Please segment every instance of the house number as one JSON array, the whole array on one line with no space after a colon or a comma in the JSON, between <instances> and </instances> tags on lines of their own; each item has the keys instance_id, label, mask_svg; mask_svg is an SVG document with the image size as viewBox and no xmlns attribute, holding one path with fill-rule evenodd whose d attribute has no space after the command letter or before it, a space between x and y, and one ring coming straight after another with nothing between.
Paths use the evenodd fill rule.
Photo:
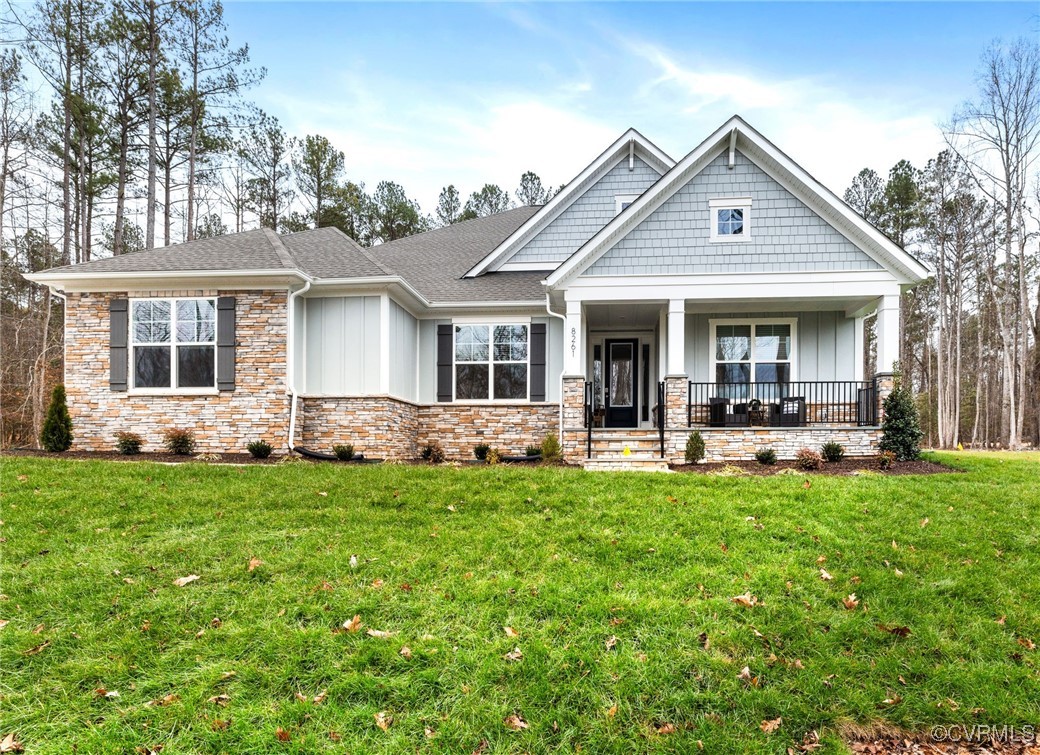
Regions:
<instances>
[{"instance_id":1,"label":"house number","mask_svg":"<svg viewBox=\"0 0 1040 755\"><path fill-rule=\"evenodd\" d=\"M576 328L572 327L571 332L571 346L572 358L576 353L577 342L576 344L577 333Z\"/></svg>"}]
</instances>

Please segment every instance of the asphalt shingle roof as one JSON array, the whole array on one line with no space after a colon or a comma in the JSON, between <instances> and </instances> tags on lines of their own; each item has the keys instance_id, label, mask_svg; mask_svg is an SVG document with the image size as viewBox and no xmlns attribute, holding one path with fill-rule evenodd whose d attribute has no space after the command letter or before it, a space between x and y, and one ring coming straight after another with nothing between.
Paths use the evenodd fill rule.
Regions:
<instances>
[{"instance_id":1,"label":"asphalt shingle roof","mask_svg":"<svg viewBox=\"0 0 1040 755\"><path fill-rule=\"evenodd\" d=\"M539 207L523 207L483 218L467 221L366 249L336 228L324 228L281 236L266 228L101 259L46 271L74 276L86 273L128 273L206 271L299 270L316 279L399 276L430 302L448 303L466 301L543 301L542 272L499 272L468 279L463 275L533 215Z\"/></svg>"}]
</instances>

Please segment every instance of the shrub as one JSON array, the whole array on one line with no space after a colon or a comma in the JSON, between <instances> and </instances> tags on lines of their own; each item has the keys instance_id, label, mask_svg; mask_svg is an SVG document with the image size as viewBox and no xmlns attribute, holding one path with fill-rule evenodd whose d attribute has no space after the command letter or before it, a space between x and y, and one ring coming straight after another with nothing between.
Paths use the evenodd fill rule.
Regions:
<instances>
[{"instance_id":1,"label":"shrub","mask_svg":"<svg viewBox=\"0 0 1040 755\"><path fill-rule=\"evenodd\" d=\"M433 440L426 443L422 448L420 452L421 458L433 464L439 464L444 462L446 457L442 447L437 440Z\"/></svg>"},{"instance_id":2,"label":"shrub","mask_svg":"<svg viewBox=\"0 0 1040 755\"><path fill-rule=\"evenodd\" d=\"M839 462L845 457L845 449L843 445L837 442L832 441L823 444L821 448L821 454L824 460L828 462Z\"/></svg>"},{"instance_id":3,"label":"shrub","mask_svg":"<svg viewBox=\"0 0 1040 755\"><path fill-rule=\"evenodd\" d=\"M892 467L896 460L896 455L894 452L885 450L880 452L877 457L877 462L880 469L886 470Z\"/></svg>"},{"instance_id":4,"label":"shrub","mask_svg":"<svg viewBox=\"0 0 1040 755\"><path fill-rule=\"evenodd\" d=\"M541 445L541 454L543 463L557 463L561 461L562 457L562 452L559 440L555 434L551 433L547 433L544 438Z\"/></svg>"},{"instance_id":5,"label":"shrub","mask_svg":"<svg viewBox=\"0 0 1040 755\"><path fill-rule=\"evenodd\" d=\"M476 459L482 461L486 460L489 451L491 447L487 444L481 443L475 446L473 451Z\"/></svg>"},{"instance_id":6,"label":"shrub","mask_svg":"<svg viewBox=\"0 0 1040 755\"><path fill-rule=\"evenodd\" d=\"M489 448L486 458L487 463L490 465L496 465L500 463L502 459L500 451L496 448Z\"/></svg>"},{"instance_id":7,"label":"shrub","mask_svg":"<svg viewBox=\"0 0 1040 755\"><path fill-rule=\"evenodd\" d=\"M64 386L60 384L55 386L41 432L40 441L44 449L50 452L62 452L68 450L71 446L73 438L71 418L68 411Z\"/></svg>"},{"instance_id":8,"label":"shrub","mask_svg":"<svg viewBox=\"0 0 1040 755\"><path fill-rule=\"evenodd\" d=\"M685 449L685 460L687 464L696 464L703 460L705 456L705 445L702 437L699 431L695 431L688 436Z\"/></svg>"},{"instance_id":9,"label":"shrub","mask_svg":"<svg viewBox=\"0 0 1040 755\"><path fill-rule=\"evenodd\" d=\"M352 444L338 444L333 446L332 450L337 459L341 461L349 461L353 459L354 455L354 448Z\"/></svg>"},{"instance_id":10,"label":"shrub","mask_svg":"<svg viewBox=\"0 0 1040 755\"><path fill-rule=\"evenodd\" d=\"M808 471L817 470L823 466L823 458L820 454L813 450L808 448L803 448L796 453L796 464L800 469Z\"/></svg>"},{"instance_id":11,"label":"shrub","mask_svg":"<svg viewBox=\"0 0 1040 755\"><path fill-rule=\"evenodd\" d=\"M525 450L525 455L529 457L541 456L542 452L541 446L533 445L528 445Z\"/></svg>"},{"instance_id":12,"label":"shrub","mask_svg":"<svg viewBox=\"0 0 1040 755\"><path fill-rule=\"evenodd\" d=\"M118 452L124 455L134 455L139 453L143 442L142 438L137 433L122 431L116 434Z\"/></svg>"},{"instance_id":13,"label":"shrub","mask_svg":"<svg viewBox=\"0 0 1040 755\"><path fill-rule=\"evenodd\" d=\"M251 442L247 444L247 449L254 459L265 459L269 457L273 450L272 446L264 440L260 439Z\"/></svg>"},{"instance_id":14,"label":"shrub","mask_svg":"<svg viewBox=\"0 0 1040 755\"><path fill-rule=\"evenodd\" d=\"M923 437L923 433L920 427L918 409L909 390L897 386L884 400L883 405L884 419L882 425L883 434L879 446L882 451L891 451L899 461L917 460L920 455L920 443Z\"/></svg>"},{"instance_id":15,"label":"shrub","mask_svg":"<svg viewBox=\"0 0 1040 755\"><path fill-rule=\"evenodd\" d=\"M190 455L195 451L196 445L196 440L193 430L174 428L169 428L163 432L163 444L170 453L181 455Z\"/></svg>"},{"instance_id":16,"label":"shrub","mask_svg":"<svg viewBox=\"0 0 1040 755\"><path fill-rule=\"evenodd\" d=\"M763 448L756 451L755 458L760 464L767 465L774 465L777 460L777 455L774 449L770 448Z\"/></svg>"}]
</instances>

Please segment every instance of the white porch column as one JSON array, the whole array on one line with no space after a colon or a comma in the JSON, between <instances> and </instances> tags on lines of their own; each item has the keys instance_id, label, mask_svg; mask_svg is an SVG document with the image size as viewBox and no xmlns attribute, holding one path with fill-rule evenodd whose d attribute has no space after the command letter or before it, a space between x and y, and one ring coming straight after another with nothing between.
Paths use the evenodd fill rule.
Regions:
<instances>
[{"instance_id":1,"label":"white porch column","mask_svg":"<svg viewBox=\"0 0 1040 755\"><path fill-rule=\"evenodd\" d=\"M876 332L877 362L877 373L882 374L895 372L899 357L899 341L900 299L899 295L885 295L878 299Z\"/></svg>"},{"instance_id":2,"label":"white porch column","mask_svg":"<svg viewBox=\"0 0 1040 755\"><path fill-rule=\"evenodd\" d=\"M566 300L566 318L564 340L565 355L564 360L564 376L585 376L585 359L584 326L581 300Z\"/></svg>"},{"instance_id":3,"label":"white porch column","mask_svg":"<svg viewBox=\"0 0 1040 755\"><path fill-rule=\"evenodd\" d=\"M865 370L865 316L859 316L854 319L854 380L863 382Z\"/></svg>"},{"instance_id":4,"label":"white porch column","mask_svg":"<svg viewBox=\"0 0 1040 755\"><path fill-rule=\"evenodd\" d=\"M685 299L669 300L667 322L667 376L681 376L686 374L685 359Z\"/></svg>"}]
</instances>

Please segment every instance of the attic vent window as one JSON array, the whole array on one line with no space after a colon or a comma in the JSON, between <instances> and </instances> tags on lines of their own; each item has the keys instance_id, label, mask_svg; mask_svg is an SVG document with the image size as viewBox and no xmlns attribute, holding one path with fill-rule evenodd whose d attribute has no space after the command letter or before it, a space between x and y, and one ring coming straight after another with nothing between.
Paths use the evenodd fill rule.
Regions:
<instances>
[{"instance_id":1,"label":"attic vent window","mask_svg":"<svg viewBox=\"0 0 1040 755\"><path fill-rule=\"evenodd\" d=\"M729 241L737 242L746 240L750 237L751 205L751 197L738 197L736 198L722 198L709 200L710 236L711 240L724 242Z\"/></svg>"},{"instance_id":2,"label":"attic vent window","mask_svg":"<svg viewBox=\"0 0 1040 755\"><path fill-rule=\"evenodd\" d=\"M615 215L619 214L627 208L638 199L639 195L637 194L628 194L624 195L615 195Z\"/></svg>"}]
</instances>

